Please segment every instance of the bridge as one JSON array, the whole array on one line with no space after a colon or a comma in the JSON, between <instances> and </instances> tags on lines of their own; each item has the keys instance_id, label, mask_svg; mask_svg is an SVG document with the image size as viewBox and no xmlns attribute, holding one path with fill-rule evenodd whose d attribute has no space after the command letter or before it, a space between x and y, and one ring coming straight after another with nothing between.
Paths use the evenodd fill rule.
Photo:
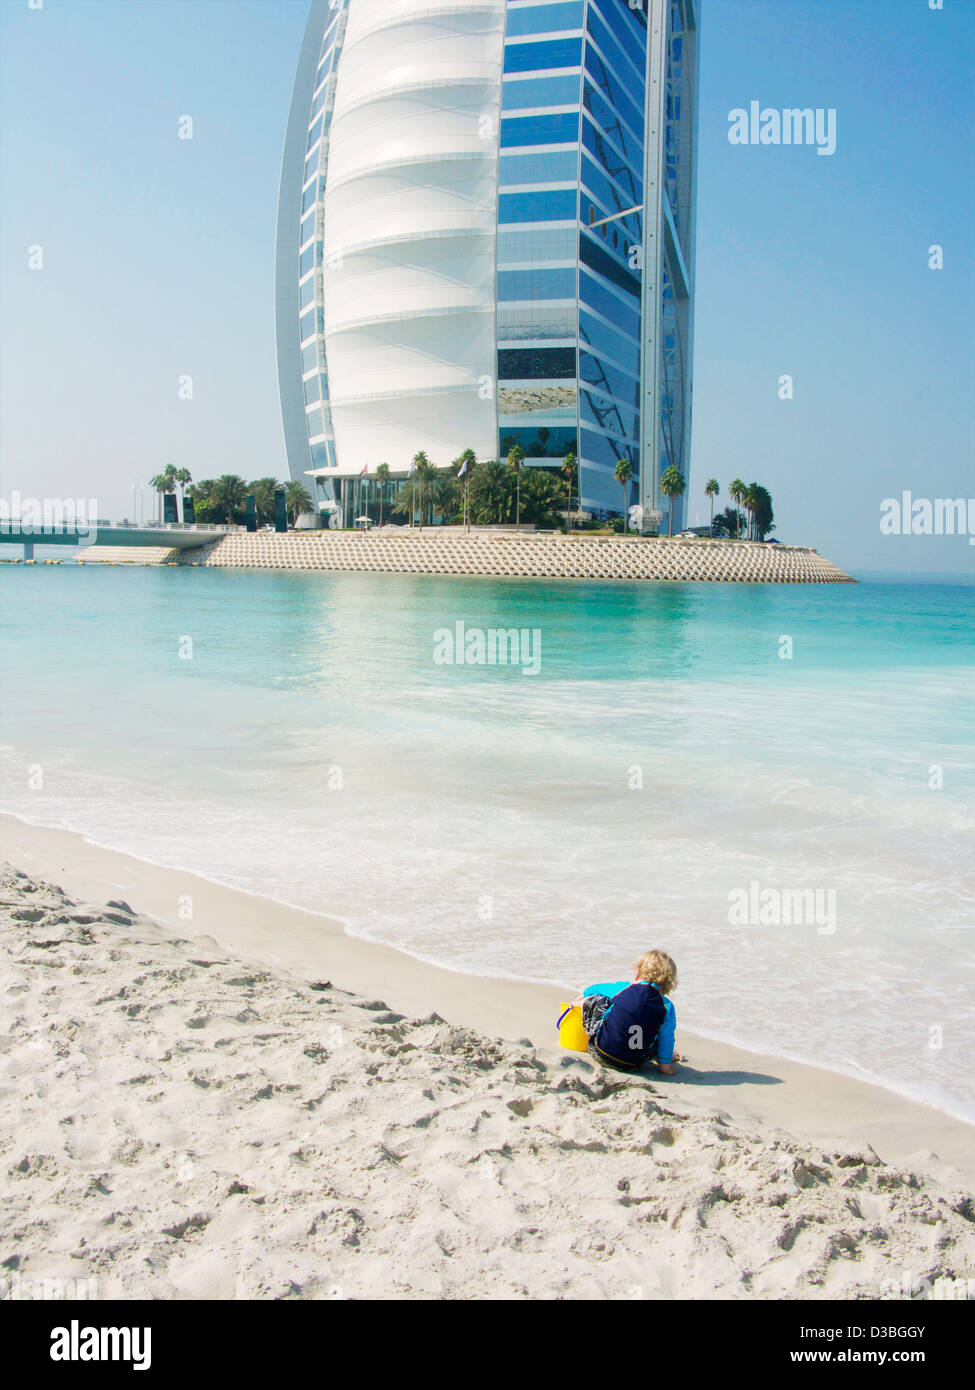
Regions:
<instances>
[{"instance_id":1,"label":"bridge","mask_svg":"<svg viewBox=\"0 0 975 1390\"><path fill-rule=\"evenodd\" d=\"M175 523L146 523L140 524L97 519L87 525L68 522L48 526L38 523L13 520L0 521L0 543L23 545L25 561L34 560L34 545L159 547L186 550L202 547L231 532L244 531L244 527L227 525Z\"/></svg>"}]
</instances>

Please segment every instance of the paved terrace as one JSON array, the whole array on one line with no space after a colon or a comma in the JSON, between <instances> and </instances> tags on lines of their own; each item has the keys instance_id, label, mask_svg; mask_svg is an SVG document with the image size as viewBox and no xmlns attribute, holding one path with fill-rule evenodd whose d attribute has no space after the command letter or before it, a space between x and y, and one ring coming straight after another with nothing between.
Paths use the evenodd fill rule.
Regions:
<instances>
[{"instance_id":1,"label":"paved terrace","mask_svg":"<svg viewBox=\"0 0 975 1390\"><path fill-rule=\"evenodd\" d=\"M175 563L224 567L475 575L549 578L798 583L853 583L853 579L811 548L762 543L682 539L539 535L535 534L442 532L435 529L413 532L393 530L356 533L326 531L279 533L231 533L193 552L117 550L103 546L89 552L85 562Z\"/></svg>"}]
</instances>

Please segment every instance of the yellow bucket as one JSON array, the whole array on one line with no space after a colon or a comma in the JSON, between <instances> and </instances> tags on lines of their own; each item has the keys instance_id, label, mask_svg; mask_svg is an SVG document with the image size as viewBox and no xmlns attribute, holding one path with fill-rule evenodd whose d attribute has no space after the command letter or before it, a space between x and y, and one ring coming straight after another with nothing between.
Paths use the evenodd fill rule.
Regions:
<instances>
[{"instance_id":1,"label":"yellow bucket","mask_svg":"<svg viewBox=\"0 0 975 1390\"><path fill-rule=\"evenodd\" d=\"M581 1008L563 1001L559 1006L560 1012L557 1026L559 1031L559 1045L564 1049L584 1052L588 1051L588 1038L583 1025Z\"/></svg>"}]
</instances>

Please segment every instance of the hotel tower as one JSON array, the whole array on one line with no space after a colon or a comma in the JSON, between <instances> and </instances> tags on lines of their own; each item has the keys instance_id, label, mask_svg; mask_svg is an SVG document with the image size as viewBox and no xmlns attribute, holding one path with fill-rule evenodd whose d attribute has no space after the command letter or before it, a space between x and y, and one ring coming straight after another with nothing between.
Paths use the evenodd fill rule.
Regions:
<instances>
[{"instance_id":1,"label":"hotel tower","mask_svg":"<svg viewBox=\"0 0 975 1390\"><path fill-rule=\"evenodd\" d=\"M662 509L659 478L671 463L687 477L690 445L697 61L694 0L313 0L297 70L283 159L277 233L276 306L279 386L290 474L350 518L351 483L383 462L401 479L420 449L440 468L469 448L482 460L502 458L518 442L531 465L557 469L568 452L578 455L580 505L598 516L622 511L623 493L613 474L619 459L632 463L631 501Z\"/></svg>"}]
</instances>

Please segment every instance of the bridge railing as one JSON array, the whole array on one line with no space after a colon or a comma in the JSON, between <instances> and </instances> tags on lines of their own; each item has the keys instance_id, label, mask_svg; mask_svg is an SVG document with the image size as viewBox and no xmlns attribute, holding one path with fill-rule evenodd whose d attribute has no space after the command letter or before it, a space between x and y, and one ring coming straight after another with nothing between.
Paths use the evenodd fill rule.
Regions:
<instances>
[{"instance_id":1,"label":"bridge railing","mask_svg":"<svg viewBox=\"0 0 975 1390\"><path fill-rule=\"evenodd\" d=\"M93 532L108 530L179 532L201 531L227 533L247 530L245 526L234 524L202 522L198 523L146 521L142 522L96 518L86 522L72 521L59 521L48 524L32 519L25 521L19 518L0 518L0 534L29 535L40 541L44 536L62 536L76 534L89 535Z\"/></svg>"},{"instance_id":2,"label":"bridge railing","mask_svg":"<svg viewBox=\"0 0 975 1390\"><path fill-rule=\"evenodd\" d=\"M159 530L166 531L190 531L201 530L227 532L245 531L247 527L237 524L198 522L189 523L183 522L161 522L156 520L139 522L123 519L122 521L106 520L96 520L92 525L99 528L112 529Z\"/></svg>"}]
</instances>

